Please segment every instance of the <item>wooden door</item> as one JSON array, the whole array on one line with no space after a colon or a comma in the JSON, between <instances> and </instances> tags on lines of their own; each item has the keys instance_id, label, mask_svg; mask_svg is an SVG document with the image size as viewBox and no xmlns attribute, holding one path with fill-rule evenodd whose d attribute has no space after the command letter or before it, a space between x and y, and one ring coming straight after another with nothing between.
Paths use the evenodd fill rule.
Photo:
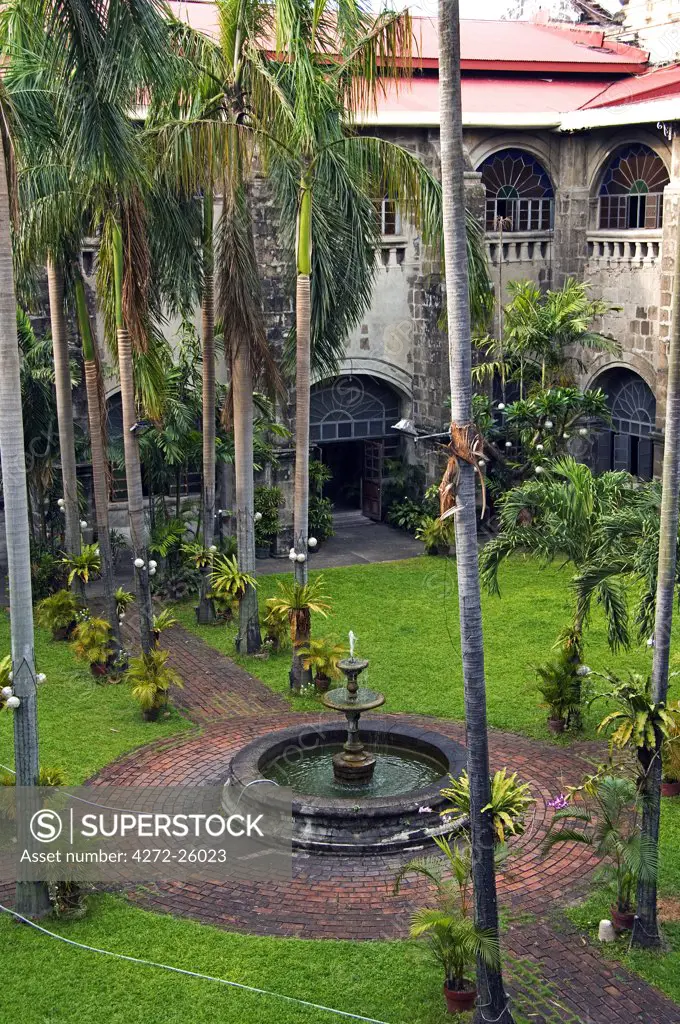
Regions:
<instances>
[{"instance_id":1,"label":"wooden door","mask_svg":"<svg viewBox=\"0 0 680 1024\"><path fill-rule=\"evenodd\" d=\"M362 513L369 518L376 521L380 521L382 517L381 499L384 445L382 441L364 441L364 468L362 482Z\"/></svg>"}]
</instances>

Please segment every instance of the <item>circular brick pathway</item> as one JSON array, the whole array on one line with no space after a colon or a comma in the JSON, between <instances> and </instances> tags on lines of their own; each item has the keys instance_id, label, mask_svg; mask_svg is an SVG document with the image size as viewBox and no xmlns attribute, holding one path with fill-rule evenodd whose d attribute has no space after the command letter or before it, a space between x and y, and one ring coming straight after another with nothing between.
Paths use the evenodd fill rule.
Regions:
<instances>
[{"instance_id":1,"label":"circular brick pathway","mask_svg":"<svg viewBox=\"0 0 680 1024\"><path fill-rule=\"evenodd\" d=\"M297 853L293 859L293 876L290 882L263 883L226 880L198 885L178 882L160 884L149 899L167 911L191 915L242 931L272 935L301 935L312 938L363 939L405 936L410 909L422 902L429 888L423 879L408 881L399 897L392 896L393 879L400 864L414 854L376 857L329 857ZM493 768L507 767L530 785L536 803L525 834L511 843L512 854L499 877L499 895L504 904L534 914L579 888L594 863L588 848L564 843L545 858L539 849L551 814L545 803L557 792L581 779L587 766L583 759L553 747L506 734L491 733L490 745ZM214 785L226 779L230 757L246 743L291 724L313 722L318 715L286 713L236 718L207 726L200 734L146 749L108 766L93 784L136 785ZM400 716L400 720L431 729L464 743L464 729L462 724L417 716Z\"/></svg>"}]
</instances>

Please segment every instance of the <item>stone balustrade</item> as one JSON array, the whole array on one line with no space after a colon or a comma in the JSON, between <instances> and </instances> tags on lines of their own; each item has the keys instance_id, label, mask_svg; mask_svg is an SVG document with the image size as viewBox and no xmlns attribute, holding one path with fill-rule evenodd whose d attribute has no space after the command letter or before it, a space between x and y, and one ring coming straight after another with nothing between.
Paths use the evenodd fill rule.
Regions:
<instances>
[{"instance_id":1,"label":"stone balustrade","mask_svg":"<svg viewBox=\"0 0 680 1024\"><path fill-rule=\"evenodd\" d=\"M487 252L492 266L496 265L500 262L512 264L538 262L542 263L549 262L552 258L552 247L553 231L531 231L529 232L505 232L502 236L497 232L486 232L486 239Z\"/></svg>"},{"instance_id":2,"label":"stone balustrade","mask_svg":"<svg viewBox=\"0 0 680 1024\"><path fill-rule=\"evenodd\" d=\"M656 265L660 261L662 236L662 230L600 230L588 232L587 239L588 262L600 265L614 263L643 267Z\"/></svg>"}]
</instances>

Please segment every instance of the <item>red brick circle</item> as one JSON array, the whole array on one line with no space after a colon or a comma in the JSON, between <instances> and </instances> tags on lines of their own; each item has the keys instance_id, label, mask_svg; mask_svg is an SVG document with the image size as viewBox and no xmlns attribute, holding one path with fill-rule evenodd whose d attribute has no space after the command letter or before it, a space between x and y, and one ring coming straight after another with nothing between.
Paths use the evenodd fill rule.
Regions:
<instances>
[{"instance_id":1,"label":"red brick circle","mask_svg":"<svg viewBox=\"0 0 680 1024\"><path fill-rule=\"evenodd\" d=\"M371 939L404 937L411 909L428 895L425 880L410 879L398 897L392 895L393 878L405 856L338 857L295 854L290 882L247 882L233 880L199 883L167 882L130 896L150 908L198 919L243 932L270 935L298 935L312 938ZM511 843L512 854L498 878L499 897L506 906L535 914L579 891L595 862L587 848L564 843L544 858L539 849L552 813L546 802L568 785L579 782L589 764L575 753L517 736L491 731L490 750L493 768L507 767L530 785L536 804L525 834ZM92 784L141 785L207 785L224 779L231 756L248 741L297 722L307 723L316 716L289 713L236 718L209 725L200 734L155 744L113 763L101 772ZM404 720L464 743L464 726L460 723L417 716L399 716Z\"/></svg>"}]
</instances>

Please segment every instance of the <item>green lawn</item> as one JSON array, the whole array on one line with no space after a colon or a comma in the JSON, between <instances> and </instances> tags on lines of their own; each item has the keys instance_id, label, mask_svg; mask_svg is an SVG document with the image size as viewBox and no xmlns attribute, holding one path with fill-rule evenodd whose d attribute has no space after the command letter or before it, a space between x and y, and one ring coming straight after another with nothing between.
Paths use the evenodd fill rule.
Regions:
<instances>
[{"instance_id":1,"label":"green lawn","mask_svg":"<svg viewBox=\"0 0 680 1024\"><path fill-rule=\"evenodd\" d=\"M360 653L371 661L363 677L367 684L386 693L386 710L417 713L463 719L464 708L454 561L424 557L410 560L325 570L323 574L333 610L327 619L315 615L312 634L345 638L350 628L358 635ZM569 569L539 568L536 562L517 558L501 569L501 598L484 595L483 602L490 725L536 737L547 737L546 714L535 688L535 665L552 656L551 647L569 618ZM613 656L609 650L601 614L597 610L586 638L585 659L592 668L620 671L630 668L645 672L652 666L647 646ZM289 652L268 659L246 658L236 659L275 691L288 694ZM224 654L234 656L235 627L197 627L191 604L183 604L175 610L182 623ZM261 603L276 590L277 577L261 577L258 583ZM594 736L594 727L603 714L601 703L586 714L587 736ZM307 703L295 697L296 707Z\"/></svg>"},{"instance_id":2,"label":"green lawn","mask_svg":"<svg viewBox=\"0 0 680 1024\"><path fill-rule=\"evenodd\" d=\"M92 900L86 921L48 925L75 941L279 992L397 1024L442 1024L446 1020L439 976L412 943L394 942L362 943L259 938L226 933L207 926L141 911L109 895ZM3 950L3 981L0 993L0 1019L28 1024L159 1024L243 1024L313 1024L324 1024L341 1018L274 999L115 960L69 947L12 923L4 915L0 920L0 946Z\"/></svg>"},{"instance_id":3,"label":"green lawn","mask_svg":"<svg viewBox=\"0 0 680 1024\"><path fill-rule=\"evenodd\" d=\"M628 950L628 938L623 937L613 945L602 945L602 951L640 974L647 980L662 990L676 1002L680 1002L680 797L662 800L662 821L660 851L660 869L659 888L663 918L665 906L674 920L667 920L663 925L663 933L667 946L664 956L649 952ZM585 903L569 911L569 917L581 928L595 938L599 921L610 916L611 893L602 887L596 890ZM668 902L664 905L663 898L668 897Z\"/></svg>"},{"instance_id":4,"label":"green lawn","mask_svg":"<svg viewBox=\"0 0 680 1024\"><path fill-rule=\"evenodd\" d=\"M38 670L47 676L46 682L40 685L38 695L40 753L42 765L49 767L62 767L68 784L79 784L118 756L134 748L188 727L188 723L174 712L167 718L155 723L145 722L126 685L96 685L87 667L77 661L67 643L53 641L47 631L36 627L36 659ZM6 711L0 715L0 763L13 767L12 714ZM2 655L10 651L9 620L7 614L0 613L0 651Z\"/></svg>"}]
</instances>

